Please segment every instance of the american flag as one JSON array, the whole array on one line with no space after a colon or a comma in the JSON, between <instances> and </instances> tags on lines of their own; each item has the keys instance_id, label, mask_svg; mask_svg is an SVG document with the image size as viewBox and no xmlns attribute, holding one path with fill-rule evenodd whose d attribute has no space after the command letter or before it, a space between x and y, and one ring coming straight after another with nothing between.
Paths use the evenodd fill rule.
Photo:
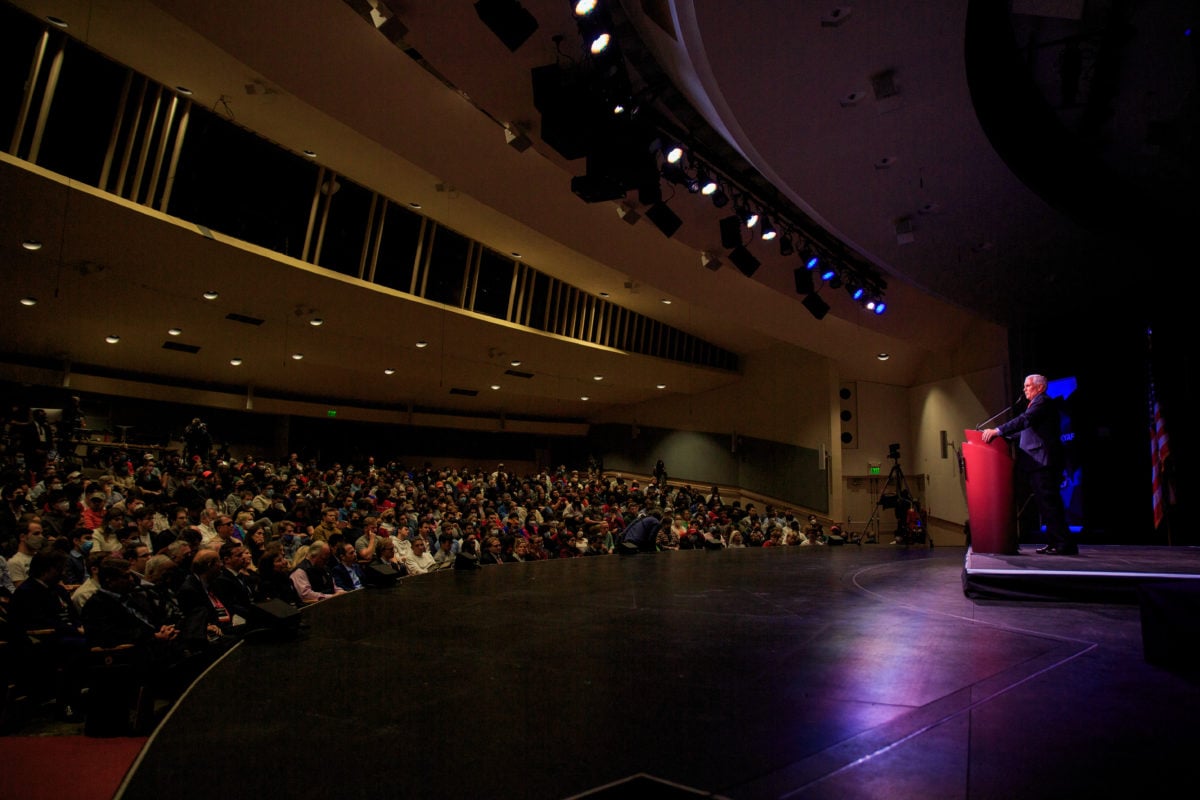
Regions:
<instances>
[{"instance_id":1,"label":"american flag","mask_svg":"<svg viewBox=\"0 0 1200 800\"><path fill-rule=\"evenodd\" d=\"M1153 380L1151 380L1149 394L1150 426L1152 464L1152 480L1154 529L1158 529L1165 517L1165 504L1174 502L1172 484L1166 473L1166 461L1170 454L1168 436L1160 404L1157 397Z\"/></svg>"}]
</instances>

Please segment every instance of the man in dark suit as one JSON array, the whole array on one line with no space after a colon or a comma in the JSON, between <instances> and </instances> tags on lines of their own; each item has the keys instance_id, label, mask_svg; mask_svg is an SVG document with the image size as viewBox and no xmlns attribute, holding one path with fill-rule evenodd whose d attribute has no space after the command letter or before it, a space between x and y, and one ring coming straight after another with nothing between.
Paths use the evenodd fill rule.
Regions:
<instances>
[{"instance_id":1,"label":"man in dark suit","mask_svg":"<svg viewBox=\"0 0 1200 800\"><path fill-rule=\"evenodd\" d=\"M337 546L340 550L338 562L331 570L334 583L338 587L346 591L351 591L366 587L366 576L364 571L358 563L358 558L355 546L346 541Z\"/></svg>"},{"instance_id":2,"label":"man in dark suit","mask_svg":"<svg viewBox=\"0 0 1200 800\"><path fill-rule=\"evenodd\" d=\"M213 584L223 568L218 552L210 549L202 549L195 556L192 562L191 572L184 580L177 594L179 605L184 617L183 634L188 648L194 652L210 651L216 645L219 653L222 644L228 645L232 638L232 615L212 590Z\"/></svg>"},{"instance_id":3,"label":"man in dark suit","mask_svg":"<svg viewBox=\"0 0 1200 800\"><path fill-rule=\"evenodd\" d=\"M124 644L147 645L170 642L179 635L173 624L159 624L133 599L137 578L127 560L109 557L101 564L98 574L100 588L89 601L81 613L88 644L94 647L112 648Z\"/></svg>"},{"instance_id":4,"label":"man in dark suit","mask_svg":"<svg viewBox=\"0 0 1200 800\"><path fill-rule=\"evenodd\" d=\"M232 614L238 615L249 621L253 613L252 609L254 602L254 589L244 572L250 561L249 551L240 543L230 540L221 546L219 552L222 568L212 583L212 591Z\"/></svg>"},{"instance_id":5,"label":"man in dark suit","mask_svg":"<svg viewBox=\"0 0 1200 800\"><path fill-rule=\"evenodd\" d=\"M1022 414L996 428L986 429L981 434L985 443L999 436L1008 437L1019 432L1017 466L1026 474L1041 519L1046 528L1047 544L1036 551L1041 554L1064 555L1078 555L1078 546L1068 536L1064 507L1060 491L1063 475L1063 462L1059 413L1056 404L1046 395L1047 381L1044 376L1035 374L1025 377L1022 391L1029 404Z\"/></svg>"}]
</instances>

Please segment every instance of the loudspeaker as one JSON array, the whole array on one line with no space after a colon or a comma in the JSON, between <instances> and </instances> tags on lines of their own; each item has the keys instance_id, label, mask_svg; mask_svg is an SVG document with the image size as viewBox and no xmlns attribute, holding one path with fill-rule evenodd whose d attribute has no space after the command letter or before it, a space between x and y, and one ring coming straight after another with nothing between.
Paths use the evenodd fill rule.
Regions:
<instances>
[{"instance_id":1,"label":"loudspeaker","mask_svg":"<svg viewBox=\"0 0 1200 800\"><path fill-rule=\"evenodd\" d=\"M742 244L741 235L742 220L736 215L731 215L721 219L719 224L720 228L721 243L724 248L729 249L735 248Z\"/></svg>"},{"instance_id":2,"label":"loudspeaker","mask_svg":"<svg viewBox=\"0 0 1200 800\"><path fill-rule=\"evenodd\" d=\"M299 629L301 620L301 611L279 598L256 602L248 611L250 617L247 621L251 628L262 628L278 631L294 631Z\"/></svg>"},{"instance_id":3,"label":"loudspeaker","mask_svg":"<svg viewBox=\"0 0 1200 800\"><path fill-rule=\"evenodd\" d=\"M539 28L536 18L516 0L479 0L475 4L475 12L484 23L501 40L510 51L515 51Z\"/></svg>"},{"instance_id":4,"label":"loudspeaker","mask_svg":"<svg viewBox=\"0 0 1200 800\"><path fill-rule=\"evenodd\" d=\"M669 239L679 228L682 224L682 220L664 203L659 202L646 210L643 215L652 222Z\"/></svg>"},{"instance_id":5,"label":"loudspeaker","mask_svg":"<svg viewBox=\"0 0 1200 800\"><path fill-rule=\"evenodd\" d=\"M817 320L821 320L827 314L830 309L829 305L815 293L806 295L801 302Z\"/></svg>"},{"instance_id":6,"label":"loudspeaker","mask_svg":"<svg viewBox=\"0 0 1200 800\"><path fill-rule=\"evenodd\" d=\"M759 267L761 262L743 246L739 245L729 252L729 259L742 273L748 277L752 277Z\"/></svg>"},{"instance_id":7,"label":"loudspeaker","mask_svg":"<svg viewBox=\"0 0 1200 800\"><path fill-rule=\"evenodd\" d=\"M1162 667L1192 673L1200 671L1200 588L1185 580L1163 580L1143 584L1138 587L1144 656L1145 662Z\"/></svg>"},{"instance_id":8,"label":"loudspeaker","mask_svg":"<svg viewBox=\"0 0 1200 800\"><path fill-rule=\"evenodd\" d=\"M371 564L364 568L366 579L368 586L379 588L383 588L394 586L398 581L402 573L389 564Z\"/></svg>"},{"instance_id":9,"label":"loudspeaker","mask_svg":"<svg viewBox=\"0 0 1200 800\"><path fill-rule=\"evenodd\" d=\"M794 269L793 273L794 275L795 289L798 294L811 295L815 289L812 272L805 267L801 266Z\"/></svg>"},{"instance_id":10,"label":"loudspeaker","mask_svg":"<svg viewBox=\"0 0 1200 800\"><path fill-rule=\"evenodd\" d=\"M839 390L841 430L841 440L846 448L857 448L858 425L857 392L857 385L854 381L842 384Z\"/></svg>"}]
</instances>

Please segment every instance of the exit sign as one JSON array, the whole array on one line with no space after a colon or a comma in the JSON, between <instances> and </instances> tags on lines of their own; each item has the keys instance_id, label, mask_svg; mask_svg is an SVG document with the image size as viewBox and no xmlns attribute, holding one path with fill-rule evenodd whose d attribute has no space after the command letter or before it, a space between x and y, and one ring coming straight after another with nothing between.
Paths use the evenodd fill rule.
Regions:
<instances>
[{"instance_id":1,"label":"exit sign","mask_svg":"<svg viewBox=\"0 0 1200 800\"><path fill-rule=\"evenodd\" d=\"M338 413L336 409L329 409L327 412L327 417L332 418L336 418L337 414Z\"/></svg>"},{"instance_id":2,"label":"exit sign","mask_svg":"<svg viewBox=\"0 0 1200 800\"><path fill-rule=\"evenodd\" d=\"M869 475L877 475L881 474L881 467L876 465L870 465L869 468Z\"/></svg>"}]
</instances>

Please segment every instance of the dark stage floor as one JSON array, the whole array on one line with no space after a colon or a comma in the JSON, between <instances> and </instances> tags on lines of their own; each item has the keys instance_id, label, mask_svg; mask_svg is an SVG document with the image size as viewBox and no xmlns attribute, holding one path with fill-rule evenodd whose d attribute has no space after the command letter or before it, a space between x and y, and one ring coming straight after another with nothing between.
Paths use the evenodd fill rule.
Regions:
<instances>
[{"instance_id":1,"label":"dark stage floor","mask_svg":"<svg viewBox=\"0 0 1200 800\"><path fill-rule=\"evenodd\" d=\"M394 589L343 596L305 612L312 628L299 642L245 642L201 679L151 740L124 791L125 798L566 798L606 787L596 798L694 797L676 786L727 798L1106 798L1129 786L1141 796L1166 796L1194 780L1200 682L1144 662L1138 605L969 599L963 593L964 548L908 549L868 546L697 551L510 565L407 579Z\"/></svg>"}]
</instances>

